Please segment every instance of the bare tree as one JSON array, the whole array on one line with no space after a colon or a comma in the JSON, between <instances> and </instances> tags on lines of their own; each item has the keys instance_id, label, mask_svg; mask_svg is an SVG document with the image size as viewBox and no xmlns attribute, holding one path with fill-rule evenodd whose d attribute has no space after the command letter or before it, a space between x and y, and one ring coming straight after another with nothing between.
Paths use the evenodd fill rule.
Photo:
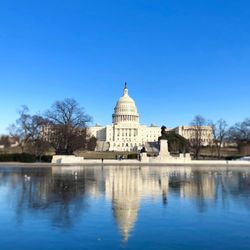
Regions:
<instances>
[{"instance_id":1,"label":"bare tree","mask_svg":"<svg viewBox=\"0 0 250 250\"><path fill-rule=\"evenodd\" d=\"M228 126L227 122L225 120L221 119L214 124L212 124L214 140L214 143L216 147L217 151L217 156L219 160L221 157L221 149L225 141L226 137L228 133L228 129L227 131Z\"/></svg>"},{"instance_id":2,"label":"bare tree","mask_svg":"<svg viewBox=\"0 0 250 250\"><path fill-rule=\"evenodd\" d=\"M197 159L199 158L200 152L203 144L202 137L203 130L203 126L207 125L207 122L205 118L200 115L196 115L198 116L195 116L191 123L191 126L193 126L193 135L190 141L191 147L193 148L194 152L194 158Z\"/></svg>"},{"instance_id":3,"label":"bare tree","mask_svg":"<svg viewBox=\"0 0 250 250\"><path fill-rule=\"evenodd\" d=\"M41 136L41 132L42 126L47 123L46 122L44 118L42 116L38 115L30 115L29 110L27 106L22 106L20 110L18 111L19 115L19 117L14 124L13 124L9 127L9 131L12 136L17 137L20 139L21 149L22 147L22 152L26 151L28 153L35 154L36 156L40 156L47 151L48 147Z\"/></svg>"},{"instance_id":4,"label":"bare tree","mask_svg":"<svg viewBox=\"0 0 250 250\"><path fill-rule=\"evenodd\" d=\"M40 136L41 126L43 126L45 122L44 118L42 116L36 115L31 115L29 114L29 110L27 106L22 106L20 110L18 111L19 117L16 121L17 122L13 124L9 127L9 131L12 136L18 136L22 141L26 142L30 140L33 140Z\"/></svg>"},{"instance_id":5,"label":"bare tree","mask_svg":"<svg viewBox=\"0 0 250 250\"><path fill-rule=\"evenodd\" d=\"M210 140L209 142L209 146L208 144L210 151L210 156L213 158L217 156L217 149L215 145L214 140ZM213 138L215 138L216 129L216 125L212 120L208 120L207 125L211 127L212 131Z\"/></svg>"},{"instance_id":6,"label":"bare tree","mask_svg":"<svg viewBox=\"0 0 250 250\"><path fill-rule=\"evenodd\" d=\"M243 121L244 122L239 122L234 125L235 126L230 127L229 132L229 138L230 140L238 143L242 141L250 141L250 118L248 118Z\"/></svg>"},{"instance_id":7,"label":"bare tree","mask_svg":"<svg viewBox=\"0 0 250 250\"><path fill-rule=\"evenodd\" d=\"M97 143L97 141L96 137L93 136L89 138L87 144L87 150L92 151L94 151L96 147Z\"/></svg>"},{"instance_id":8,"label":"bare tree","mask_svg":"<svg viewBox=\"0 0 250 250\"><path fill-rule=\"evenodd\" d=\"M42 138L39 137L32 141L31 140L26 143L25 146L25 151L36 156L38 161L41 161L42 156L46 154L50 151L51 148L50 143Z\"/></svg>"},{"instance_id":9,"label":"bare tree","mask_svg":"<svg viewBox=\"0 0 250 250\"><path fill-rule=\"evenodd\" d=\"M86 126L87 128L87 123L91 121L91 117L84 112L84 111L74 99L66 99L62 101L57 101L52 105L51 109L44 114L48 121L49 131L50 129L49 141L51 145L55 150L57 154L67 154L65 155L73 154L74 151L78 149L85 148L87 143L87 133Z\"/></svg>"},{"instance_id":10,"label":"bare tree","mask_svg":"<svg viewBox=\"0 0 250 250\"><path fill-rule=\"evenodd\" d=\"M10 137L6 135L4 135L0 137L0 145L3 145L4 147L5 148L9 148L11 146Z\"/></svg>"}]
</instances>

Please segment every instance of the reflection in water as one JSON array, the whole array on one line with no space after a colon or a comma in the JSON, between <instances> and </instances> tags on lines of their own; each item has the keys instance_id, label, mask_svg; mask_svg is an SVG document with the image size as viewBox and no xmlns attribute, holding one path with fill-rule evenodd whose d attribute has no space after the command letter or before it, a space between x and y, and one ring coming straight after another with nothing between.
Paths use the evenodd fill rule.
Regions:
<instances>
[{"instance_id":1,"label":"reflection in water","mask_svg":"<svg viewBox=\"0 0 250 250\"><path fill-rule=\"evenodd\" d=\"M122 233L125 241L127 240L130 231L133 227L136 220L139 206L139 195L141 182L140 175L138 169L129 169L124 167L122 168L114 168L107 170L106 177L106 195L111 199L112 203L113 213L119 227Z\"/></svg>"},{"instance_id":2,"label":"reflection in water","mask_svg":"<svg viewBox=\"0 0 250 250\"><path fill-rule=\"evenodd\" d=\"M210 176L205 172L201 172L197 171L191 174L192 178L183 182L180 188L180 194L182 198L186 198L190 199L195 198L195 202L197 207L200 212L205 211L207 207L207 203L206 205L207 200L211 200L215 198L216 194L216 186L215 182L216 180Z\"/></svg>"},{"instance_id":3,"label":"reflection in water","mask_svg":"<svg viewBox=\"0 0 250 250\"><path fill-rule=\"evenodd\" d=\"M162 195L166 197L168 189L168 173L164 168L160 171L152 171L148 168L138 169L140 168L116 167L106 169L106 176L105 180L106 186L106 195L112 200L113 213L116 220L119 228L123 235L124 241L128 240L129 233L133 228L138 215L138 210L140 205L140 201L143 197L150 196L158 196ZM151 174L155 178L150 178ZM166 198L164 198L165 203Z\"/></svg>"},{"instance_id":4,"label":"reflection in water","mask_svg":"<svg viewBox=\"0 0 250 250\"><path fill-rule=\"evenodd\" d=\"M36 216L40 213L46 213L53 226L64 228L70 228L74 226L80 216L88 210L89 198L93 197L98 198L102 196L106 198L112 205L112 213L124 240L127 241L132 230L135 228L136 222L139 218L139 210L142 203L153 199L157 202L161 201L164 207L169 203L168 197L172 194L177 195L181 199L193 201L199 212L205 212L210 201L217 202L219 196L224 206L229 206L230 200L237 199L246 208L250 210L250 204L246 197L249 198L250 176L248 172L236 171L223 171L205 170L201 171L193 170L189 167L166 168L148 167L111 167L102 168L92 167L67 168L67 167L48 169L0 169L0 190L7 190L7 196L15 205L17 222L21 224L27 210Z\"/></svg>"}]
</instances>

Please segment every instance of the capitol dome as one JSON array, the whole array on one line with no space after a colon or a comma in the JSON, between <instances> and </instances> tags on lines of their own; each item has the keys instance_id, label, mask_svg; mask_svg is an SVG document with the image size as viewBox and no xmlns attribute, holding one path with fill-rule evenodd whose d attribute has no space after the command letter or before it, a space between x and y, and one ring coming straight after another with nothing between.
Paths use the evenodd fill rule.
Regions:
<instances>
[{"instance_id":1,"label":"capitol dome","mask_svg":"<svg viewBox=\"0 0 250 250\"><path fill-rule=\"evenodd\" d=\"M123 95L118 101L115 108L114 109L114 113L112 116L113 119L112 120L114 124L121 123L139 123L139 114L138 114L136 105L134 100L128 95L128 90L126 82L125 85Z\"/></svg>"}]
</instances>

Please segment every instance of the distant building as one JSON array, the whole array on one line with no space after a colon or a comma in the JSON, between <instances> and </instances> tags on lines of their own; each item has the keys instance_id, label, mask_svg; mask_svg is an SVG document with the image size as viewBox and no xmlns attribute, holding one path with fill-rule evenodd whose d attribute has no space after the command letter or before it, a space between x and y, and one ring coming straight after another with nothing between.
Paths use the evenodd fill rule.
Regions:
<instances>
[{"instance_id":1,"label":"distant building","mask_svg":"<svg viewBox=\"0 0 250 250\"><path fill-rule=\"evenodd\" d=\"M97 151L135 151L139 150L148 143L157 142L158 138L161 134L161 128L153 124L151 126L141 125L139 119L140 117L134 100L129 96L128 91L127 84L125 84L122 97L118 101L114 109L114 112L112 116L112 124L105 126L97 125L88 129L89 136L94 136L98 139L98 144ZM195 128L191 126L181 126L174 129L167 128L167 130L173 130L184 137L189 140L193 140L194 130ZM210 127L204 126L202 130L202 137L203 145L208 145L212 138L212 128Z\"/></svg>"},{"instance_id":2,"label":"distant building","mask_svg":"<svg viewBox=\"0 0 250 250\"><path fill-rule=\"evenodd\" d=\"M20 141L21 140L17 137L11 137L7 135L4 135L0 136L0 149L8 148L9 147L13 148L18 146Z\"/></svg>"},{"instance_id":3,"label":"distant building","mask_svg":"<svg viewBox=\"0 0 250 250\"><path fill-rule=\"evenodd\" d=\"M179 126L175 128L174 127L173 131L178 134L189 140L191 143L194 139L195 141L196 132L196 128L193 126ZM201 141L203 146L207 146L210 145L213 140L213 132L211 127L209 126L202 126L201 129L200 134L201 132Z\"/></svg>"}]
</instances>

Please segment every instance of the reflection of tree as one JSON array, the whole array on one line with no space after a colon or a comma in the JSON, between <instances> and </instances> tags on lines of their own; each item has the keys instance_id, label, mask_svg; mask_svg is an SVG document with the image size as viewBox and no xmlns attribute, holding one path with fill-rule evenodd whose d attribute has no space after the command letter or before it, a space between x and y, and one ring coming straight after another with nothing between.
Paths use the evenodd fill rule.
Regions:
<instances>
[{"instance_id":1,"label":"reflection of tree","mask_svg":"<svg viewBox=\"0 0 250 250\"><path fill-rule=\"evenodd\" d=\"M225 206L229 206L231 201L237 201L237 203L242 205L248 209L250 210L250 205L249 201L250 195L249 191L250 189L250 177L248 173L238 171L232 174L231 171L230 171L221 177L221 182L217 185L220 187L221 191L221 195L224 207Z\"/></svg>"},{"instance_id":2,"label":"reflection of tree","mask_svg":"<svg viewBox=\"0 0 250 250\"><path fill-rule=\"evenodd\" d=\"M215 203L222 202L224 207L229 206L231 201L236 202L243 205L248 209L250 209L250 204L247 198L250 198L250 194L248 190L250 189L250 177L248 174L241 171L236 172L228 171L219 172L215 170L211 171L193 171L191 179L189 178L182 182L180 184L181 197L186 198L193 198L199 211L202 212L206 211L209 202L212 201Z\"/></svg>"},{"instance_id":3,"label":"reflection of tree","mask_svg":"<svg viewBox=\"0 0 250 250\"><path fill-rule=\"evenodd\" d=\"M46 213L54 225L60 227L68 227L72 226L74 222L86 209L86 194L91 186L96 185L95 174L94 176L93 169L88 169L83 171L77 175L71 173L57 174L56 173L52 175L51 170L48 169L40 171L42 172L25 170L20 171L16 181L17 185L13 186L10 186L9 193L11 193L13 198L15 197L17 221L22 222L26 210L28 209L35 214L42 210L45 215ZM29 181L25 176L31 177ZM12 192L16 192L15 193L14 197Z\"/></svg>"},{"instance_id":4,"label":"reflection of tree","mask_svg":"<svg viewBox=\"0 0 250 250\"><path fill-rule=\"evenodd\" d=\"M210 178L208 174L205 172L198 171L194 171L192 174L192 179L189 179L181 184L181 197L186 198L195 198L195 200L198 210L201 212L205 211L207 206L207 201L215 198L216 190L215 178Z\"/></svg>"},{"instance_id":5,"label":"reflection of tree","mask_svg":"<svg viewBox=\"0 0 250 250\"><path fill-rule=\"evenodd\" d=\"M20 224L28 211L34 217L41 213L46 216L54 226L62 228L69 228L75 225L76 220L80 218L87 208L87 201L88 197L98 197L105 193L112 204L113 215L123 236L124 240L128 240L130 234L134 227L139 216L139 210L142 203L149 202L153 199L158 202L162 200L162 204L167 204L167 200L169 195L179 196L184 199L189 199L194 203L200 212L205 212L209 206L211 201L215 204L221 203L225 206L229 206L233 202L243 206L250 210L250 205L249 201L250 195L249 191L250 187L250 176L240 171L231 172L229 171L219 172L206 170L191 171L191 168L170 168L144 167L140 168L134 167L104 167L103 169L95 167L81 168L62 168L44 169L21 169L4 171L0 170L0 189L7 188L8 192L8 199L15 205L17 220ZM24 176L31 176L30 180Z\"/></svg>"}]
</instances>

